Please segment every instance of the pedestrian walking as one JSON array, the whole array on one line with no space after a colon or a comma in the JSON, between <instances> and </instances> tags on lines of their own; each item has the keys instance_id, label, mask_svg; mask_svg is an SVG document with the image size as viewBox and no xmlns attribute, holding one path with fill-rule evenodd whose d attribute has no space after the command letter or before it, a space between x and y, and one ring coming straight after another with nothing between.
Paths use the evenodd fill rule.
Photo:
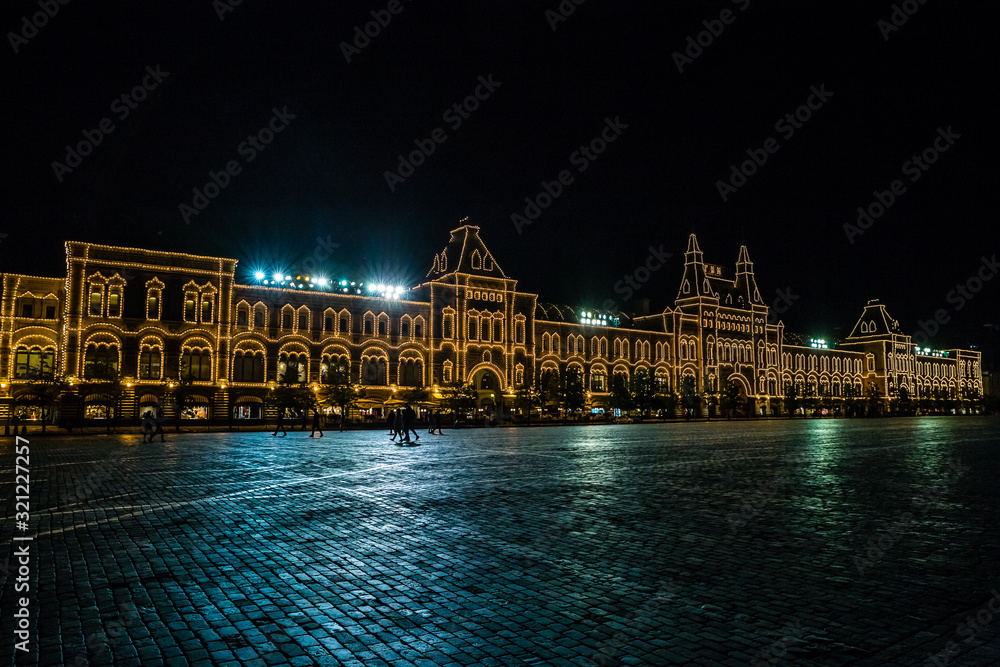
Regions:
<instances>
[{"instance_id":1,"label":"pedestrian walking","mask_svg":"<svg viewBox=\"0 0 1000 667\"><path fill-rule=\"evenodd\" d=\"M144 414L141 421L141 428L143 435L142 443L146 443L147 441L152 442L152 436L155 426L155 422L151 410L147 410Z\"/></svg>"},{"instance_id":2,"label":"pedestrian walking","mask_svg":"<svg viewBox=\"0 0 1000 667\"><path fill-rule=\"evenodd\" d=\"M398 432L398 411L394 409L389 411L387 418L387 422L389 426L389 434L392 440L394 441Z\"/></svg>"},{"instance_id":3,"label":"pedestrian walking","mask_svg":"<svg viewBox=\"0 0 1000 667\"><path fill-rule=\"evenodd\" d=\"M165 417L163 409L161 405L157 404L155 408L155 416L152 418L155 426L155 430L149 438L149 442L152 442L157 434L161 436L161 442L165 442L165 437L163 428L163 424L165 421Z\"/></svg>"},{"instance_id":4,"label":"pedestrian walking","mask_svg":"<svg viewBox=\"0 0 1000 667\"><path fill-rule=\"evenodd\" d=\"M279 429L280 431L281 429L283 438L287 435L284 424L284 409L279 409L278 411L276 427L274 433L273 431L272 436L276 436Z\"/></svg>"},{"instance_id":5,"label":"pedestrian walking","mask_svg":"<svg viewBox=\"0 0 1000 667\"><path fill-rule=\"evenodd\" d=\"M442 433L441 429L442 425L442 417L440 409L434 411L432 419L432 427L428 433L441 435Z\"/></svg>"},{"instance_id":6,"label":"pedestrian walking","mask_svg":"<svg viewBox=\"0 0 1000 667\"><path fill-rule=\"evenodd\" d=\"M410 431L412 431L416 441L420 439L418 434L415 428L413 428L416 417L416 413L408 403L402 407L402 431L404 438L403 442L411 442L410 437Z\"/></svg>"},{"instance_id":7,"label":"pedestrian walking","mask_svg":"<svg viewBox=\"0 0 1000 667\"><path fill-rule=\"evenodd\" d=\"M320 419L320 414L317 409L314 408L313 412L312 431L309 437L314 437L315 432L319 430L319 437L323 437L323 433L321 428Z\"/></svg>"}]
</instances>

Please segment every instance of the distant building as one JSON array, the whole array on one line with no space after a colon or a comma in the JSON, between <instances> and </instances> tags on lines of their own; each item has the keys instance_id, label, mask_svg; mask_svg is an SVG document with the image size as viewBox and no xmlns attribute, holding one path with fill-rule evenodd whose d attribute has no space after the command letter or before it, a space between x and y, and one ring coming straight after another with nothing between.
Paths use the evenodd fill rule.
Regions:
<instances>
[{"instance_id":1,"label":"distant building","mask_svg":"<svg viewBox=\"0 0 1000 667\"><path fill-rule=\"evenodd\" d=\"M741 412L780 414L789 385L801 395L823 397L831 409L839 409L850 398L870 395L885 408L905 397L915 401L948 400L959 409L984 392L980 352L968 350L935 351L917 348L879 301L868 302L851 333L838 347L785 344L784 324L768 322L770 309L761 298L747 249L741 246L733 274L722 266L705 263L695 235L690 235L675 305L660 313L635 317L539 303L536 294L517 291L517 281L504 272L480 238L478 226L456 228L444 249L433 257L425 282L408 290L376 293L345 281L321 282L310 276L237 277L237 260L67 241L67 275L56 278L3 274L0 322L0 418L32 416L29 380L40 373L68 378L76 389L62 404L63 416L76 420L104 418L113 408L129 419L164 397L181 376L192 378L195 390L183 417L217 422L261 418L268 391L293 368L301 382L314 388L326 382L331 364L346 363L374 405L402 388L473 383L481 406L511 408L516 386L539 384L544 374L580 373L590 409L608 405L614 385L627 386L638 375L647 375L659 392L680 392L686 383L703 397L718 397L727 383L735 383L741 395ZM112 408L99 391L98 370L122 376L124 389Z\"/></svg>"}]
</instances>

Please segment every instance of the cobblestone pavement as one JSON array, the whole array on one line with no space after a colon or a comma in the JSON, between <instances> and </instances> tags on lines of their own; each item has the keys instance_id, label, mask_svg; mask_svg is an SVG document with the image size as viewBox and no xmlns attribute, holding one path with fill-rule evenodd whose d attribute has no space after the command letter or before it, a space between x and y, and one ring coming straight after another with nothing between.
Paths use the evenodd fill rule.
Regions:
<instances>
[{"instance_id":1,"label":"cobblestone pavement","mask_svg":"<svg viewBox=\"0 0 1000 667\"><path fill-rule=\"evenodd\" d=\"M1000 421L989 418L926 418L887 420L812 420L445 431L443 436L423 435L420 447L396 447L380 432L328 433L320 440L296 431L281 439L262 433L182 435L143 445L138 435L30 438L31 524L30 605L32 635L28 654L13 649L16 559L9 559L2 597L0 664L85 665L553 665L672 664L927 665L1000 665L1000 548ZM13 437L0 444L0 494L5 511L0 553L7 560L16 550Z\"/></svg>"}]
</instances>

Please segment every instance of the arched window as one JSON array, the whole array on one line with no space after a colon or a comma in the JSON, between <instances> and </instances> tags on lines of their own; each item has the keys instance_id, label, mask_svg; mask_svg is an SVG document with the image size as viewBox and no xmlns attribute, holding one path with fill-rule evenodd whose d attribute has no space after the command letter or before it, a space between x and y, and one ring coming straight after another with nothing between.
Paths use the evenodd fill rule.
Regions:
<instances>
[{"instance_id":1,"label":"arched window","mask_svg":"<svg viewBox=\"0 0 1000 667\"><path fill-rule=\"evenodd\" d=\"M198 296L197 292L189 292L191 291L185 293L184 306L184 320L188 322L196 322L197 313L196 308L196 304Z\"/></svg>"},{"instance_id":2,"label":"arched window","mask_svg":"<svg viewBox=\"0 0 1000 667\"><path fill-rule=\"evenodd\" d=\"M108 309L107 316L110 318L117 318L121 317L122 311L122 293L121 286L116 285L108 288Z\"/></svg>"},{"instance_id":3,"label":"arched window","mask_svg":"<svg viewBox=\"0 0 1000 667\"><path fill-rule=\"evenodd\" d=\"M236 382L263 382L265 369L264 366L264 358L262 353L258 351L237 351L233 363L233 380Z\"/></svg>"},{"instance_id":4,"label":"arched window","mask_svg":"<svg viewBox=\"0 0 1000 667\"><path fill-rule=\"evenodd\" d=\"M103 285L99 285L93 284L91 288L89 300L89 314L92 316L101 316L103 312Z\"/></svg>"},{"instance_id":5,"label":"arched window","mask_svg":"<svg viewBox=\"0 0 1000 667\"><path fill-rule=\"evenodd\" d=\"M157 347L151 347L143 346L139 358L139 371L138 375L139 379L155 380L160 379L162 355L161 350Z\"/></svg>"},{"instance_id":6,"label":"arched window","mask_svg":"<svg viewBox=\"0 0 1000 667\"><path fill-rule=\"evenodd\" d=\"M469 316L468 333L468 340L474 340L478 339L478 317L474 316Z\"/></svg>"},{"instance_id":7,"label":"arched window","mask_svg":"<svg viewBox=\"0 0 1000 667\"><path fill-rule=\"evenodd\" d=\"M237 326L242 327L247 327L249 324L249 304L241 303L237 309Z\"/></svg>"},{"instance_id":8,"label":"arched window","mask_svg":"<svg viewBox=\"0 0 1000 667\"><path fill-rule=\"evenodd\" d=\"M213 311L214 295L210 294L203 294L201 297L201 322L207 324L211 324L213 320Z\"/></svg>"},{"instance_id":9,"label":"arched window","mask_svg":"<svg viewBox=\"0 0 1000 667\"><path fill-rule=\"evenodd\" d=\"M54 350L50 349L44 350L40 347L36 346L29 348L25 346L16 348L15 359L15 367L14 378L19 379L52 378L54 372Z\"/></svg>"},{"instance_id":10,"label":"arched window","mask_svg":"<svg viewBox=\"0 0 1000 667\"><path fill-rule=\"evenodd\" d=\"M117 376L119 367L119 354L117 345L111 344L91 344L85 350L84 375L85 379L109 379Z\"/></svg>"},{"instance_id":11,"label":"arched window","mask_svg":"<svg viewBox=\"0 0 1000 667\"><path fill-rule=\"evenodd\" d=\"M400 360L399 383L402 386L422 386L423 382L422 373L422 363L420 359L406 359Z\"/></svg>"},{"instance_id":12,"label":"arched window","mask_svg":"<svg viewBox=\"0 0 1000 667\"><path fill-rule=\"evenodd\" d=\"M367 357L362 360L361 379L361 384L382 386L387 385L387 366L385 358L377 358Z\"/></svg>"},{"instance_id":13,"label":"arched window","mask_svg":"<svg viewBox=\"0 0 1000 667\"><path fill-rule=\"evenodd\" d=\"M607 391L607 374L602 370L596 370L591 373L591 392L603 392Z\"/></svg>"},{"instance_id":14,"label":"arched window","mask_svg":"<svg viewBox=\"0 0 1000 667\"><path fill-rule=\"evenodd\" d=\"M181 377L204 381L212 379L212 358L211 351L207 349L192 348L184 350L181 356Z\"/></svg>"}]
</instances>

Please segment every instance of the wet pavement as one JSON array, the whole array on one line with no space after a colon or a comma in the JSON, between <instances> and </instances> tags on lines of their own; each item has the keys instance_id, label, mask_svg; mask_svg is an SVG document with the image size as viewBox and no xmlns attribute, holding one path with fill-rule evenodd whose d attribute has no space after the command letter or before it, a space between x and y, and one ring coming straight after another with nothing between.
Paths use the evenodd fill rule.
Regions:
<instances>
[{"instance_id":1,"label":"wet pavement","mask_svg":"<svg viewBox=\"0 0 1000 667\"><path fill-rule=\"evenodd\" d=\"M887 420L820 420L459 430L422 438L420 447L397 447L381 432L328 433L320 440L298 430L281 439L262 433L168 434L166 443L139 444L139 436L30 437L30 518L27 530L17 529L13 437L0 443L0 494L6 517L0 533L7 574L1 599L0 664L83 665L672 665L1000 665L1000 420L993 418L922 418ZM15 613L27 595L29 651L15 651ZM18 550L28 545L28 592L18 592Z\"/></svg>"}]
</instances>

